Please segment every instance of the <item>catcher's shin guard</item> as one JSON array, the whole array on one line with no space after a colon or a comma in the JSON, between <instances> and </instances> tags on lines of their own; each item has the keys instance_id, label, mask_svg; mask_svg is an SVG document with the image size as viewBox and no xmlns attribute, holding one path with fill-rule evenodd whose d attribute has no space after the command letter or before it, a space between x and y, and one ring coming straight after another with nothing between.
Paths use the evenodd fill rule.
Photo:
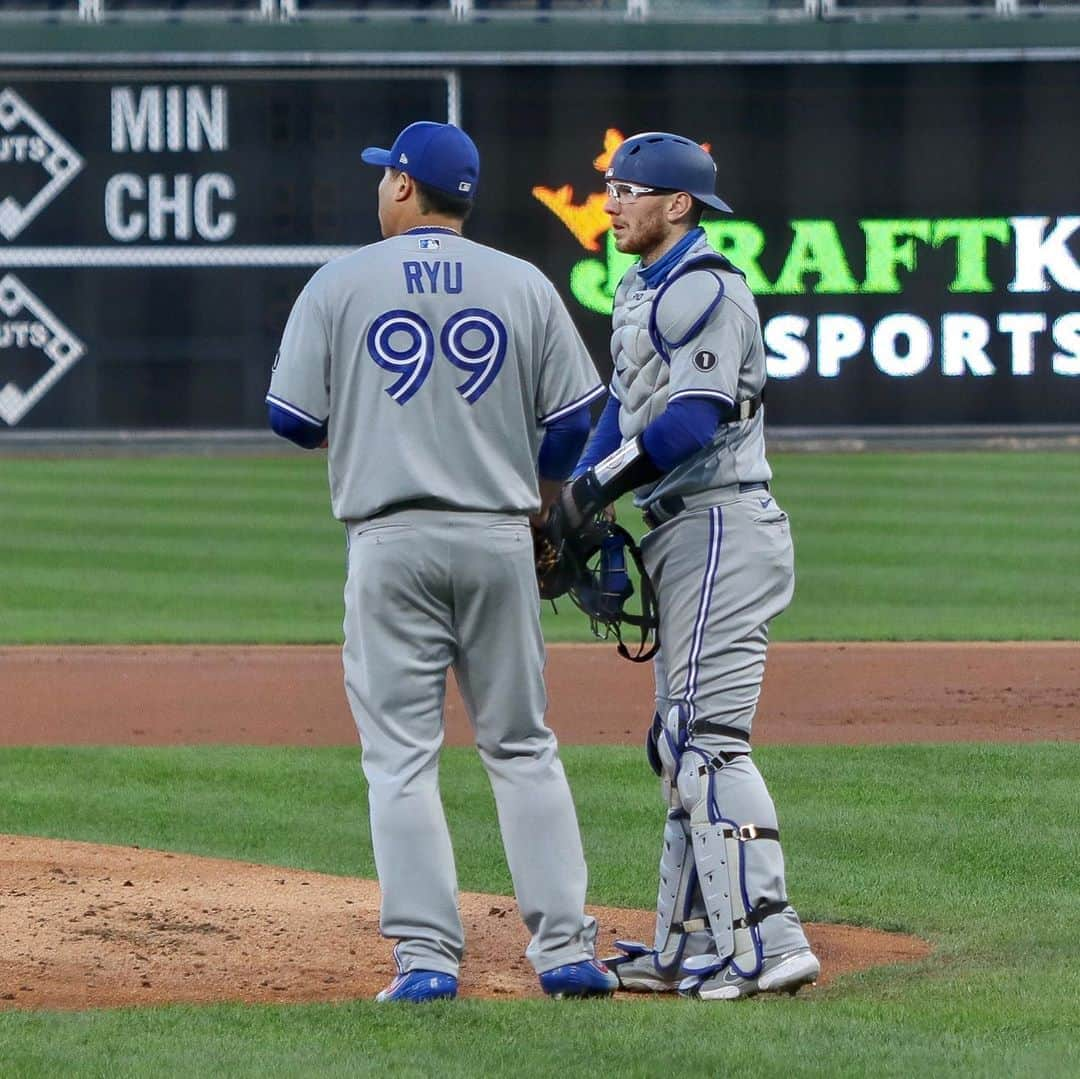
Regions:
<instances>
[{"instance_id":1,"label":"catcher's shin guard","mask_svg":"<svg viewBox=\"0 0 1080 1079\"><path fill-rule=\"evenodd\" d=\"M759 925L766 917L784 911L789 904L786 898L771 900L751 896L748 886L748 862L755 857L752 848L759 843L778 843L779 835L775 828L738 823L721 815L715 796L715 777L726 761L694 749L685 754L678 781L679 793L690 816L690 835L697 878L716 951L716 958L713 966L702 966L702 960L694 965L696 974L707 976L728 965L743 978L756 978L761 971L764 956Z\"/></svg>"},{"instance_id":2,"label":"catcher's shin guard","mask_svg":"<svg viewBox=\"0 0 1080 1079\"><path fill-rule=\"evenodd\" d=\"M696 868L687 830L688 820L684 812L677 810L670 812L665 827L657 905L657 920L654 944L658 968L672 974L686 956L711 951L712 945Z\"/></svg>"},{"instance_id":3,"label":"catcher's shin guard","mask_svg":"<svg viewBox=\"0 0 1080 1079\"><path fill-rule=\"evenodd\" d=\"M665 825L659 872L656 931L653 948L635 941L615 941L622 954L604 961L614 971L622 989L653 992L674 991L685 974L681 964L686 957L712 951L712 938L709 933L687 830L688 818L684 811L676 809L669 812Z\"/></svg>"}]
</instances>

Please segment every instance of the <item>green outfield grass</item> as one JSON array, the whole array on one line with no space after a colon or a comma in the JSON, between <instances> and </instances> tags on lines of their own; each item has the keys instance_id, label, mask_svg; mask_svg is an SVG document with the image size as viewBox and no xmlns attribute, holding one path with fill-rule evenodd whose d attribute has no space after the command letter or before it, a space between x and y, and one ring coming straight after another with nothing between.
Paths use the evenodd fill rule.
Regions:
<instances>
[{"instance_id":1,"label":"green outfield grass","mask_svg":"<svg viewBox=\"0 0 1080 1079\"><path fill-rule=\"evenodd\" d=\"M463 1001L419 1009L381 1008L367 1001L339 1005L171 1007L80 1013L0 1013L0 1073L6 1076L521 1076L1073 1076L1079 1072L1080 900L1073 871L1080 855L1080 811L1075 794L1080 745L761 748L756 752L780 808L792 896L807 920L847 922L915 932L934 943L933 958L847 977L811 994L732 1005L649 999L627 1002ZM187 851L351 875L373 874L356 750L202 748L166 749L11 749L0 751L0 831ZM563 751L583 825L593 902L649 908L655 896L655 864L662 807L640 752L629 748L569 747ZM441 776L465 890L509 891L489 788L472 751L447 750Z\"/></svg>"},{"instance_id":2,"label":"green outfield grass","mask_svg":"<svg viewBox=\"0 0 1080 1079\"><path fill-rule=\"evenodd\" d=\"M296 455L262 459L5 459L0 462L0 566L0 643L249 642L335 642L341 638L344 531L330 516L323 455ZM1064 453L775 454L775 494L792 515L798 577L795 603L773 626L773 639L1076 639L1080 634L1080 457ZM544 613L545 634L552 641L589 639L585 619L567 603L558 614ZM626 504L620 519L640 532L640 516Z\"/></svg>"},{"instance_id":3,"label":"green outfield grass","mask_svg":"<svg viewBox=\"0 0 1080 1079\"><path fill-rule=\"evenodd\" d=\"M725 1007L670 1000L565 1003L461 1001L418 1009L386 1009L365 1001L341 1005L172 1007L80 1013L0 1012L0 1076L480 1076L1049 1076L1080 1075L1080 897L1075 870L1080 854L1080 744L1015 746L765 747L755 751L780 809L792 896L805 918L915 932L934 943L933 959L848 977L812 994ZM297 454L267 459L0 460L0 643L338 642L345 554L342 528L330 518L323 457ZM774 455L775 494L792 515L798 570L797 600L773 628L773 639L1080 639L1080 462L1073 453ZM357 752L352 749L169 748L0 749L0 832L140 845L351 875L374 876ZM638 749L570 746L563 750L582 820L595 903L652 908L662 806ZM448 749L441 775L464 889L510 894L491 796L474 753ZM567 605L544 625L549 640L587 639L584 618ZM623 506L620 519L640 532L639 515Z\"/></svg>"}]
</instances>

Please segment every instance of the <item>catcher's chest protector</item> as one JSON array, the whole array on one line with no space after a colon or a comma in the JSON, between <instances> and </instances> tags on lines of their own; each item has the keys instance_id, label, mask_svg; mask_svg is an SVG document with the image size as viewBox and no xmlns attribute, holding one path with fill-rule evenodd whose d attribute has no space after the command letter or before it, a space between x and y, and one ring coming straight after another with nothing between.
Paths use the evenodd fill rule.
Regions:
<instances>
[{"instance_id":1,"label":"catcher's chest protector","mask_svg":"<svg viewBox=\"0 0 1080 1079\"><path fill-rule=\"evenodd\" d=\"M637 271L630 271L618 289L613 315L612 351L613 363L612 384L620 404L620 429L624 442L634 437L667 408L669 367L653 346L649 333L649 325L653 299L658 290L646 289Z\"/></svg>"},{"instance_id":2,"label":"catcher's chest protector","mask_svg":"<svg viewBox=\"0 0 1080 1079\"><path fill-rule=\"evenodd\" d=\"M692 327L708 315L717 298L714 290L703 293L684 289L670 291L670 286L686 271L704 265L742 275L739 270L710 247L706 238L702 237L684 255L657 288L649 288L637 268L629 270L618 287L614 302L612 343L613 371L612 384L620 404L620 429L624 442L634 437L667 408L670 372L668 359L662 354L655 308L662 302L665 324Z\"/></svg>"}]
</instances>

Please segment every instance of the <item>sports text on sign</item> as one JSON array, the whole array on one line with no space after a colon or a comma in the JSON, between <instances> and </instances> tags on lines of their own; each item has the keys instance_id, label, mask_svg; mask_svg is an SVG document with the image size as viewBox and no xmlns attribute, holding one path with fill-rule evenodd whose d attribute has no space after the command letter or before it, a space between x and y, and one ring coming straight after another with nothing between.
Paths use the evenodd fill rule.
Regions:
<instances>
[{"instance_id":1,"label":"sports text on sign","mask_svg":"<svg viewBox=\"0 0 1080 1079\"><path fill-rule=\"evenodd\" d=\"M13 241L71 181L83 167L83 159L25 100L8 87L0 91L0 165L30 163L38 174L32 197L18 196L5 187L6 170L0 178L0 238Z\"/></svg>"},{"instance_id":2,"label":"sports text on sign","mask_svg":"<svg viewBox=\"0 0 1080 1079\"><path fill-rule=\"evenodd\" d=\"M125 244L140 240L201 240L220 244L235 233L237 215L223 205L236 199L236 184L231 176L215 170L201 175L185 172L170 175L158 172L145 176L132 172L117 173L107 181L104 199L105 224L110 237ZM110 95L111 148L114 153L188 153L221 152L228 148L228 93L222 85L150 86L113 86Z\"/></svg>"},{"instance_id":3,"label":"sports text on sign","mask_svg":"<svg viewBox=\"0 0 1080 1079\"><path fill-rule=\"evenodd\" d=\"M229 238L235 230L236 214L222 209L219 204L235 199L236 190L233 178L221 173L208 173L196 178L187 173L170 176L154 173L145 179L137 174L121 173L110 178L105 189L105 215L106 227L111 237L122 242L130 242L146 237L153 240L172 238L188 241L194 237L217 243Z\"/></svg>"},{"instance_id":4,"label":"sports text on sign","mask_svg":"<svg viewBox=\"0 0 1080 1079\"><path fill-rule=\"evenodd\" d=\"M227 95L224 86L169 86L149 85L136 90L128 86L113 87L111 94L111 149L116 152L226 150L228 145Z\"/></svg>"},{"instance_id":5,"label":"sports text on sign","mask_svg":"<svg viewBox=\"0 0 1080 1079\"><path fill-rule=\"evenodd\" d=\"M28 388L23 388L13 379L0 386L0 420L13 427L87 351L82 341L75 337L44 303L15 276L8 274L0 278L0 355L6 350L39 352L47 362L45 370Z\"/></svg>"}]
</instances>

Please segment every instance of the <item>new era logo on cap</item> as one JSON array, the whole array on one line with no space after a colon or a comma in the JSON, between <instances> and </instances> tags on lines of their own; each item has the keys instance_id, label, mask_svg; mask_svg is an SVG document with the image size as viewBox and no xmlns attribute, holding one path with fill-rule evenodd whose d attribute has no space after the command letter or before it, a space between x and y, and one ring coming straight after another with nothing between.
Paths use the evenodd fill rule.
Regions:
<instances>
[{"instance_id":1,"label":"new era logo on cap","mask_svg":"<svg viewBox=\"0 0 1080 1079\"><path fill-rule=\"evenodd\" d=\"M474 196L479 174L479 156L475 144L464 131L452 124L421 121L408 126L400 132L389 150L373 147L366 148L361 154L363 162L377 166L398 168L408 173L411 177L446 193L470 198Z\"/></svg>"}]
</instances>

